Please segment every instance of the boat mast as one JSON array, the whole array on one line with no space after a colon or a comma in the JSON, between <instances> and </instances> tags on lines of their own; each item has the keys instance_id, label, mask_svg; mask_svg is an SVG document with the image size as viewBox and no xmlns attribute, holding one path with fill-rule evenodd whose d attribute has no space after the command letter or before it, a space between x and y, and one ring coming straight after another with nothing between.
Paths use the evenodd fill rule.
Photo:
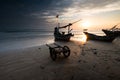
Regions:
<instances>
[{"instance_id":1,"label":"boat mast","mask_svg":"<svg viewBox=\"0 0 120 80\"><path fill-rule=\"evenodd\" d=\"M57 13L56 17L57 21L57 26L59 29L60 25L59 20L59 15Z\"/></svg>"},{"instance_id":2,"label":"boat mast","mask_svg":"<svg viewBox=\"0 0 120 80\"><path fill-rule=\"evenodd\" d=\"M68 26L68 35L70 31L70 26Z\"/></svg>"},{"instance_id":3,"label":"boat mast","mask_svg":"<svg viewBox=\"0 0 120 80\"><path fill-rule=\"evenodd\" d=\"M68 35L70 32L70 25L71 27L72 23L70 23L66 26L68 26Z\"/></svg>"}]
</instances>

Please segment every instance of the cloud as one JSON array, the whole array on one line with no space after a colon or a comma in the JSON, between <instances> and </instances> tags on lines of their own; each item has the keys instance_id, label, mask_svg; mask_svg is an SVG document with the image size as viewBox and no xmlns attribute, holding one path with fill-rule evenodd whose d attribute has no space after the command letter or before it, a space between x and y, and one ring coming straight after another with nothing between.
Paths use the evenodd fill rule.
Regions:
<instances>
[{"instance_id":1,"label":"cloud","mask_svg":"<svg viewBox=\"0 0 120 80\"><path fill-rule=\"evenodd\" d=\"M109 11L120 10L119 3L120 5L120 1L118 0L72 0L73 4L72 2L71 7L70 5L68 9L65 8L65 14L67 12L73 14L73 13L77 13L77 12L82 14L83 12L83 14L86 13L92 14L93 13Z\"/></svg>"},{"instance_id":2,"label":"cloud","mask_svg":"<svg viewBox=\"0 0 120 80\"><path fill-rule=\"evenodd\" d=\"M50 18L55 18L54 16L58 14L61 16L59 17L63 19L64 17L64 20L67 19L73 19L78 17L78 15L81 16L85 15L89 15L99 13L111 11L118 10L120 10L119 6L120 2L119 0L68 0L70 1L66 0L61 0L57 1L53 0L49 6L49 8L45 10L45 12L40 13L45 15L40 16L43 17L48 20L45 20L49 22L54 21L54 20Z\"/></svg>"},{"instance_id":3,"label":"cloud","mask_svg":"<svg viewBox=\"0 0 120 80\"><path fill-rule=\"evenodd\" d=\"M1 17L0 21L1 21L0 25L4 25L9 23L8 27L9 26L15 26L19 25L24 26L40 26L38 25L47 26L51 26L48 24L56 24L56 19L55 17L58 13L60 16L59 18L64 21L68 21L77 19L78 20L80 18L84 18L84 16L91 15L104 12L108 12L118 10L120 10L119 3L120 5L120 0L11 0L13 1L7 0L3 0L1 1L0 2L0 9L1 13L0 17ZM14 20L11 20L12 19Z\"/></svg>"}]
</instances>

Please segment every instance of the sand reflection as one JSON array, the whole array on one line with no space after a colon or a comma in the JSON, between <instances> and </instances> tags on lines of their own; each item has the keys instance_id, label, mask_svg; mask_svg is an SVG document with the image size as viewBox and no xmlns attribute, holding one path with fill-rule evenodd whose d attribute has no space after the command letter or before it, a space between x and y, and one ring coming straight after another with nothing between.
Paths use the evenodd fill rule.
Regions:
<instances>
[{"instance_id":1,"label":"sand reflection","mask_svg":"<svg viewBox=\"0 0 120 80\"><path fill-rule=\"evenodd\" d=\"M81 42L86 43L87 39L87 36L83 34L81 40Z\"/></svg>"},{"instance_id":2,"label":"sand reflection","mask_svg":"<svg viewBox=\"0 0 120 80\"><path fill-rule=\"evenodd\" d=\"M73 38L74 41L79 41L83 43L81 44L85 44L87 40L87 36L83 34L81 35L75 35Z\"/></svg>"}]
</instances>

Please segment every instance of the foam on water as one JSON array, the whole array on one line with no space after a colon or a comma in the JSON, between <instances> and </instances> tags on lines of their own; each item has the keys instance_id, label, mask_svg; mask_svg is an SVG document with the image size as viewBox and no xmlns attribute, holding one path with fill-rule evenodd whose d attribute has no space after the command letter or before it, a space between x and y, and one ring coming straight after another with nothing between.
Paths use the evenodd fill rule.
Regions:
<instances>
[{"instance_id":1,"label":"foam on water","mask_svg":"<svg viewBox=\"0 0 120 80\"><path fill-rule=\"evenodd\" d=\"M3 31L0 35L0 51L3 51L17 49L24 48L28 47L37 46L43 45L47 43L53 43L54 42L53 35L52 37L51 33L47 33L35 32L22 32L8 33L3 33Z\"/></svg>"}]
</instances>

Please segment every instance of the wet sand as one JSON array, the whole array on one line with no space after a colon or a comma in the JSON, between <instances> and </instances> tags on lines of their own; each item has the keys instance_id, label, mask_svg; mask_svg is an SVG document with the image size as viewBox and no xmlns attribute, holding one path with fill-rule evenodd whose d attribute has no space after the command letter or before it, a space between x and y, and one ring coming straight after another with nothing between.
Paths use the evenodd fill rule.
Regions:
<instances>
[{"instance_id":1,"label":"wet sand","mask_svg":"<svg viewBox=\"0 0 120 80\"><path fill-rule=\"evenodd\" d=\"M94 41L89 41L84 44L81 44L80 42L74 41L70 41L72 42L56 42L61 45L66 45L70 47L71 53L69 57L65 59L63 55L58 56L57 60L55 61L53 61L50 57L49 49L46 45L33 47L23 49L19 49L10 51L5 51L0 53L0 80L120 80L120 47L118 47L119 45L114 41L111 43L102 42Z\"/></svg>"}]
</instances>

